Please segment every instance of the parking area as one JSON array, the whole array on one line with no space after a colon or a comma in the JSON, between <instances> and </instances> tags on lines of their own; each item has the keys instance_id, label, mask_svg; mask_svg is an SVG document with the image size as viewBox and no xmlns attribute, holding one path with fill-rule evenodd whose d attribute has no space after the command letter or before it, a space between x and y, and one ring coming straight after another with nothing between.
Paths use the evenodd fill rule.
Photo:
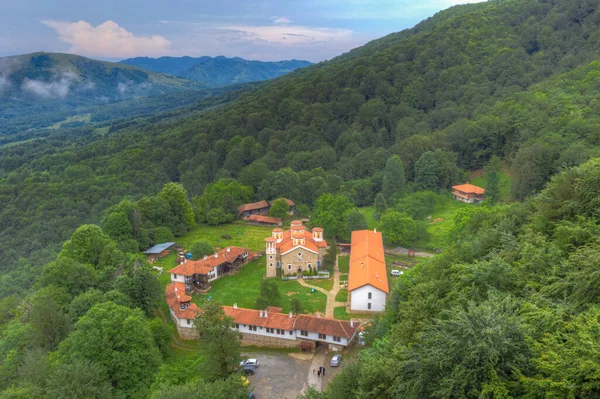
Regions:
<instances>
[{"instance_id":1,"label":"parking area","mask_svg":"<svg viewBox=\"0 0 600 399\"><path fill-rule=\"evenodd\" d=\"M275 398L288 399L294 399L302 393L307 387L307 378L311 362L312 354L276 352L272 352L260 353L254 352L243 354L244 357L257 358L260 364L255 374L248 377L250 381L257 399Z\"/></svg>"}]
</instances>

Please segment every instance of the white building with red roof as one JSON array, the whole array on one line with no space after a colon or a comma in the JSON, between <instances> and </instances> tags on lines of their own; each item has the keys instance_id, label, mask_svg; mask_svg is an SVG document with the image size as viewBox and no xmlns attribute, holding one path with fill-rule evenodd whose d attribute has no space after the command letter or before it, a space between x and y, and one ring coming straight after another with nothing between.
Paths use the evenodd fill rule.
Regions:
<instances>
[{"instance_id":1,"label":"white building with red roof","mask_svg":"<svg viewBox=\"0 0 600 399\"><path fill-rule=\"evenodd\" d=\"M222 249L214 254L195 261L185 259L182 263L169 271L172 282L183 283L186 291L189 292L195 288L200 289L206 289L210 283L225 274L240 267L253 259L255 255L246 248L231 246Z\"/></svg>"},{"instance_id":2,"label":"white building with red roof","mask_svg":"<svg viewBox=\"0 0 600 399\"><path fill-rule=\"evenodd\" d=\"M270 237L265 238L266 248L266 277L275 277L277 274L277 269L281 269L284 275L300 273L306 271L318 270L320 269L327 246L327 242L323 239L323 229L318 227L313 228L311 231L306 228L301 221L296 220L291 222L291 228L285 232L280 228L273 229Z\"/></svg>"}]
</instances>

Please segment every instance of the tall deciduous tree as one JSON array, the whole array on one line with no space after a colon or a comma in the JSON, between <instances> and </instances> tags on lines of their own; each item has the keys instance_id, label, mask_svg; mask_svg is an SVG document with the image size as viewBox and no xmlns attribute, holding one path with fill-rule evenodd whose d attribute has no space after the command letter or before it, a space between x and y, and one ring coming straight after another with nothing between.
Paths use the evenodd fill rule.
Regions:
<instances>
[{"instance_id":1,"label":"tall deciduous tree","mask_svg":"<svg viewBox=\"0 0 600 399\"><path fill-rule=\"evenodd\" d=\"M368 229L367 221L364 215L357 209L353 209L353 210L349 212L347 218L348 230L351 234L352 231Z\"/></svg>"},{"instance_id":2,"label":"tall deciduous tree","mask_svg":"<svg viewBox=\"0 0 600 399\"><path fill-rule=\"evenodd\" d=\"M382 193L386 200L391 200L392 198L401 194L405 183L405 174L403 162L398 155L394 155L387 160L384 171L383 172Z\"/></svg>"},{"instance_id":3,"label":"tall deciduous tree","mask_svg":"<svg viewBox=\"0 0 600 399\"><path fill-rule=\"evenodd\" d=\"M416 222L409 216L407 214L402 212L389 211L381 217L381 227L385 238L394 244L401 243L405 244L415 239L416 237Z\"/></svg>"},{"instance_id":4,"label":"tall deciduous tree","mask_svg":"<svg viewBox=\"0 0 600 399\"><path fill-rule=\"evenodd\" d=\"M285 199L281 198L274 200L270 209L269 210L269 216L284 219L288 216L290 208Z\"/></svg>"},{"instance_id":5,"label":"tall deciduous tree","mask_svg":"<svg viewBox=\"0 0 600 399\"><path fill-rule=\"evenodd\" d=\"M205 375L211 380L215 380L227 378L234 370L238 366L240 358L240 345L237 331L234 329L235 325L233 319L225 314L220 304L216 302L207 302L202 307L202 311L198 317L194 320L194 324L197 329L202 345L201 347L206 359L202 366Z\"/></svg>"},{"instance_id":6,"label":"tall deciduous tree","mask_svg":"<svg viewBox=\"0 0 600 399\"><path fill-rule=\"evenodd\" d=\"M150 330L143 314L140 310L128 308L109 302L96 305L80 318L73 333L61 343L57 356L58 365L72 365L79 362L95 363L105 371L109 382L113 385L122 397L144 398L148 387L152 381L160 363L160 354L156 347Z\"/></svg>"},{"instance_id":7,"label":"tall deciduous tree","mask_svg":"<svg viewBox=\"0 0 600 399\"><path fill-rule=\"evenodd\" d=\"M114 398L113 393L113 389L105 369L92 361L86 359L84 360L74 360L73 362L60 364L52 371L48 378L47 387L47 392L50 397L54 398L77 399L83 398L98 399L105 399Z\"/></svg>"},{"instance_id":8,"label":"tall deciduous tree","mask_svg":"<svg viewBox=\"0 0 600 399\"><path fill-rule=\"evenodd\" d=\"M49 351L55 350L62 340L66 338L71 328L71 325L68 317L63 311L52 295L39 292L34 298L30 318L30 322L33 329L33 337L35 342L42 348Z\"/></svg>"},{"instance_id":9,"label":"tall deciduous tree","mask_svg":"<svg viewBox=\"0 0 600 399\"><path fill-rule=\"evenodd\" d=\"M343 238L347 238L348 234L346 216L354 207L352 203L347 197L343 196L329 194L325 194L318 199L313 213L312 222L313 226L323 227L325 235L330 237Z\"/></svg>"},{"instance_id":10,"label":"tall deciduous tree","mask_svg":"<svg viewBox=\"0 0 600 399\"><path fill-rule=\"evenodd\" d=\"M190 250L193 260L198 260L204 257L215 253L215 248L211 244L204 240L200 240L195 242L191 245Z\"/></svg>"},{"instance_id":11,"label":"tall deciduous tree","mask_svg":"<svg viewBox=\"0 0 600 399\"><path fill-rule=\"evenodd\" d=\"M436 172L437 166L436 158L434 152L428 151L421 155L415 164L415 183L414 187L415 191L420 191L425 190L434 191L438 191L438 180Z\"/></svg>"},{"instance_id":12,"label":"tall deciduous tree","mask_svg":"<svg viewBox=\"0 0 600 399\"><path fill-rule=\"evenodd\" d=\"M162 298L162 294L160 284L155 274L150 271L147 267L142 266L134 270L129 274L119 277L115 284L116 289L126 295L131 299L133 305L143 310L146 315L150 316Z\"/></svg>"},{"instance_id":13,"label":"tall deciduous tree","mask_svg":"<svg viewBox=\"0 0 600 399\"><path fill-rule=\"evenodd\" d=\"M264 279L261 284L260 291L259 295L256 302L256 307L260 309L264 309L268 306L274 306L279 304L281 297L277 283L272 279Z\"/></svg>"},{"instance_id":14,"label":"tall deciduous tree","mask_svg":"<svg viewBox=\"0 0 600 399\"><path fill-rule=\"evenodd\" d=\"M158 195L158 196L169 204L174 220L173 226L170 226L173 232L178 235L183 233L194 225L195 221L195 216L191 205L188 199L187 192L183 186L183 185L176 183L167 183Z\"/></svg>"},{"instance_id":15,"label":"tall deciduous tree","mask_svg":"<svg viewBox=\"0 0 600 399\"><path fill-rule=\"evenodd\" d=\"M87 224L79 227L73 234L70 239L63 244L63 248L59 256L67 257L76 260L80 262L94 265L98 264L100 257L104 248L111 240L105 233L103 233L100 227L92 224Z\"/></svg>"},{"instance_id":16,"label":"tall deciduous tree","mask_svg":"<svg viewBox=\"0 0 600 399\"><path fill-rule=\"evenodd\" d=\"M486 184L485 193L491 204L496 204L500 197L500 189L499 184L500 174L502 170L502 162L500 158L496 156L493 156L488 163L485 168L486 174Z\"/></svg>"}]
</instances>

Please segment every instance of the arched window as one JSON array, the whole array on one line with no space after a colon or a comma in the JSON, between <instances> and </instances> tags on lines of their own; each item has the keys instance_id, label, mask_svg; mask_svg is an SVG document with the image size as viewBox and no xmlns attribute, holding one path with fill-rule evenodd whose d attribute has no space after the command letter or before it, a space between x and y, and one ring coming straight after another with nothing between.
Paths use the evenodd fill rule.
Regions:
<instances>
[{"instance_id":1,"label":"arched window","mask_svg":"<svg viewBox=\"0 0 600 399\"><path fill-rule=\"evenodd\" d=\"M288 270L292 270L292 265L290 264L288 264Z\"/></svg>"}]
</instances>

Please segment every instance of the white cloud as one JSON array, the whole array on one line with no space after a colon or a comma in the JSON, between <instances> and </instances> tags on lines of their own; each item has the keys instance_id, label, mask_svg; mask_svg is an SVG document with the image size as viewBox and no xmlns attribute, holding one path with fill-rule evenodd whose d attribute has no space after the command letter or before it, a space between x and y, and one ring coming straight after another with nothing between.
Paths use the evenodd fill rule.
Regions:
<instances>
[{"instance_id":1,"label":"white cloud","mask_svg":"<svg viewBox=\"0 0 600 399\"><path fill-rule=\"evenodd\" d=\"M237 26L227 26L219 28L213 30L213 34L220 36L220 40L227 42L247 42L255 44L276 44L288 46L307 45L321 43L347 40L351 37L353 32L347 29L325 28L302 26L261 26L239 25Z\"/></svg>"},{"instance_id":2,"label":"white cloud","mask_svg":"<svg viewBox=\"0 0 600 399\"><path fill-rule=\"evenodd\" d=\"M77 75L71 72L67 72L55 77L52 80L47 82L25 78L21 86L23 91L29 92L44 98L64 98L69 94L72 85L76 83L79 79Z\"/></svg>"},{"instance_id":3,"label":"white cloud","mask_svg":"<svg viewBox=\"0 0 600 399\"><path fill-rule=\"evenodd\" d=\"M291 24L293 21L287 17L283 16L279 17L277 16L272 16L270 19L272 20L274 24Z\"/></svg>"},{"instance_id":4,"label":"white cloud","mask_svg":"<svg viewBox=\"0 0 600 399\"><path fill-rule=\"evenodd\" d=\"M72 22L64 22L48 20L41 22L57 31L61 40L71 45L69 51L77 54L101 57L130 57L142 55L161 55L170 51L171 42L162 36L154 36L148 37L136 36L113 21L107 21L95 27L85 21Z\"/></svg>"}]
</instances>

